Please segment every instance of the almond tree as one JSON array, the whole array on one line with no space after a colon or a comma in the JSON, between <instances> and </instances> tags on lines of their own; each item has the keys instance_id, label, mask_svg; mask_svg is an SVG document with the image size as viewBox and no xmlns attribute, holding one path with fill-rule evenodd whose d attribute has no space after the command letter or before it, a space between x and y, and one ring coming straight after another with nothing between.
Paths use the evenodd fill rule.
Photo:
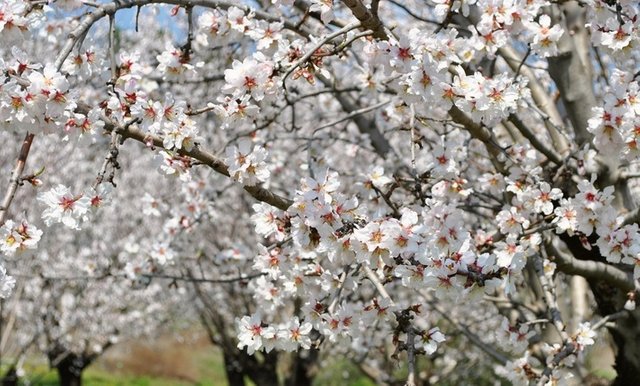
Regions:
<instances>
[{"instance_id":1,"label":"almond tree","mask_svg":"<svg viewBox=\"0 0 640 386\"><path fill-rule=\"evenodd\" d=\"M235 266L254 294L252 306L236 310L237 347L249 353L316 349L346 353L380 384L394 381L381 363L390 358L407 363L406 385L421 383L418 356L428 356L433 379L462 379L470 373L446 369L466 357L515 384L554 384L585 376L584 353L606 329L615 345L616 385L633 384L640 374L640 333L636 303L640 273L640 211L635 204L638 146L638 5L633 1L457 0L425 2L392 0L229 2L221 0L121 0L112 2L9 0L0 6L4 80L0 108L8 144L24 138L1 207L4 255L34 248L40 234L29 225L41 218L45 225L77 233L98 225L101 212L117 210L139 199L147 203L148 218L168 211L171 215L124 266L129 278L143 284L157 275L194 279L222 273L183 256L210 256L240 246L248 251ZM125 163L128 168L182 182L181 194L164 199L138 185L118 185L124 151L134 160L156 159L157 168L142 162ZM39 143L85 156L87 160L70 163L64 156L29 175L24 165ZM41 185L25 216L9 210L19 188L27 183ZM4 297L16 283L10 269L0 277ZM128 30L119 28L125 9L135 9ZM238 226L229 236L208 229ZM72 187L55 174L81 179ZM451 337L461 333L474 349ZM256 233L246 231L249 217ZM159 28L169 18L171 27Z\"/></svg>"}]
</instances>

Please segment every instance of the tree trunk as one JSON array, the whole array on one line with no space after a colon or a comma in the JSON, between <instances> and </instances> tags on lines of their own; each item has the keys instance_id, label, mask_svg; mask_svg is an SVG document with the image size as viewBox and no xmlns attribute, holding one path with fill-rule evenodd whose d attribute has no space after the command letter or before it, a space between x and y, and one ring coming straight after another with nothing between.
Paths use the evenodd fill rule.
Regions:
<instances>
[{"instance_id":1,"label":"tree trunk","mask_svg":"<svg viewBox=\"0 0 640 386\"><path fill-rule=\"evenodd\" d=\"M16 369L13 365L7 372L2 379L2 386L17 386L18 384L18 378Z\"/></svg>"},{"instance_id":2,"label":"tree trunk","mask_svg":"<svg viewBox=\"0 0 640 386\"><path fill-rule=\"evenodd\" d=\"M640 309L636 309L634 312L630 313L628 317L618 320L616 326L609 329L617 346L616 360L615 369L618 374L612 386L637 385L640 378Z\"/></svg>"},{"instance_id":3,"label":"tree trunk","mask_svg":"<svg viewBox=\"0 0 640 386\"><path fill-rule=\"evenodd\" d=\"M263 361L259 362L255 356L250 356L243 351L243 355L247 359L244 364L246 373L256 385L265 386L279 386L277 370L278 358L278 354L275 350L263 355Z\"/></svg>"},{"instance_id":4,"label":"tree trunk","mask_svg":"<svg viewBox=\"0 0 640 386\"><path fill-rule=\"evenodd\" d=\"M244 373L242 370L242 366L239 360L235 357L226 353L223 354L225 372L226 376L229 386L245 386Z\"/></svg>"},{"instance_id":5,"label":"tree trunk","mask_svg":"<svg viewBox=\"0 0 640 386\"><path fill-rule=\"evenodd\" d=\"M640 308L636 308L633 312L630 312L625 316L614 321L615 325L608 328L616 347L615 360L615 368L617 376L612 386L617 386L636 385L640 376ZM599 310L602 315L606 315L614 313L622 309L626 298L625 294L621 294L619 290L610 287L600 282L590 282Z\"/></svg>"},{"instance_id":6,"label":"tree trunk","mask_svg":"<svg viewBox=\"0 0 640 386\"><path fill-rule=\"evenodd\" d=\"M317 360L318 360L318 350L313 348L309 350L299 350L295 358L291 371L291 373L285 383L286 386L311 386L315 377Z\"/></svg>"},{"instance_id":7,"label":"tree trunk","mask_svg":"<svg viewBox=\"0 0 640 386\"><path fill-rule=\"evenodd\" d=\"M615 358L615 369L618 374L612 386L637 385L640 378L640 307L632 312L628 312L625 316L615 320L615 325L608 328L616 347ZM588 282L597 304L599 314L603 316L610 315L622 310L627 299L627 293L602 280L595 279ZM593 234L590 239L593 248L589 251L584 248L578 237L562 237L573 255L582 259L604 261L595 242Z\"/></svg>"},{"instance_id":8,"label":"tree trunk","mask_svg":"<svg viewBox=\"0 0 640 386\"><path fill-rule=\"evenodd\" d=\"M82 386L82 379L81 379L83 370L91 363L81 356L72 353L68 353L61 359L56 358L57 360L54 365L57 369L59 380L61 386Z\"/></svg>"},{"instance_id":9,"label":"tree trunk","mask_svg":"<svg viewBox=\"0 0 640 386\"><path fill-rule=\"evenodd\" d=\"M82 386L82 378L81 380L82 371L81 369L77 369L73 367L62 366L58 366L57 368L60 384L62 386Z\"/></svg>"}]
</instances>

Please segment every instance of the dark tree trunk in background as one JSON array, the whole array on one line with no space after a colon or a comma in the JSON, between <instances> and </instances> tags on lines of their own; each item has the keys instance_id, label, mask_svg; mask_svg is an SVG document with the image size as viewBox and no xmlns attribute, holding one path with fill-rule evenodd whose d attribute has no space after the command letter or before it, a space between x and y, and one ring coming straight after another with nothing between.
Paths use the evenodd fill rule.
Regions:
<instances>
[{"instance_id":1,"label":"dark tree trunk in background","mask_svg":"<svg viewBox=\"0 0 640 386\"><path fill-rule=\"evenodd\" d=\"M82 369L78 369L74 367L70 367L63 365L59 365L57 368L60 384L62 386L82 386L82 381L81 377L82 375Z\"/></svg>"},{"instance_id":2,"label":"dark tree trunk in background","mask_svg":"<svg viewBox=\"0 0 640 386\"><path fill-rule=\"evenodd\" d=\"M555 21L564 24L565 30L572 33L565 33L558 42L558 55L548 59L548 70L560 94L561 100L574 131L578 147L591 142L594 135L588 131L588 121L593 115L592 107L599 105L593 89L593 67L591 63L592 49L588 31L585 26L587 9L576 2L561 2L562 15L556 14ZM608 328L616 345L615 366L618 375L613 385L640 385L640 310L636 310L615 321L615 326ZM626 300L626 293L602 280L590 279L589 284L598 305L598 311L602 316L609 315L622 310ZM611 178L611 173L605 168L598 172L598 188L616 184L616 205L627 211L633 210L635 205L628 187ZM584 260L605 261L595 244L596 236L592 235L589 239L592 246L591 250L584 249L578 237L561 236L576 259ZM627 270L629 266L620 268Z\"/></svg>"},{"instance_id":3,"label":"dark tree trunk in background","mask_svg":"<svg viewBox=\"0 0 640 386\"><path fill-rule=\"evenodd\" d=\"M633 312L629 312L626 316L618 319L614 321L614 326L608 328L616 347L615 354L615 368L617 376L612 386L617 386L636 385L640 384L640 308L636 308ZM601 282L590 282L599 310L602 315L612 314L622 309L622 308L627 297L616 288L606 285Z\"/></svg>"},{"instance_id":4,"label":"dark tree trunk in background","mask_svg":"<svg viewBox=\"0 0 640 386\"><path fill-rule=\"evenodd\" d=\"M225 373L229 386L245 386L244 375L240 361L235 356L223 353Z\"/></svg>"},{"instance_id":5,"label":"dark tree trunk in background","mask_svg":"<svg viewBox=\"0 0 640 386\"><path fill-rule=\"evenodd\" d=\"M608 328L615 344L615 368L617 376L612 386L640 385L640 307L626 315L614 321L615 325ZM603 316L610 315L622 310L627 299L627 294L622 290L603 280L592 279L588 281L597 304L599 314ZM586 250L577 236L562 238L573 255L583 260L605 261L595 243L593 234L589 240L593 246L591 250Z\"/></svg>"},{"instance_id":6,"label":"dark tree trunk in background","mask_svg":"<svg viewBox=\"0 0 640 386\"><path fill-rule=\"evenodd\" d=\"M291 373L285 382L285 386L311 386L315 377L318 357L319 354L317 349L313 348L309 350L299 350L294 360Z\"/></svg>"},{"instance_id":7,"label":"dark tree trunk in background","mask_svg":"<svg viewBox=\"0 0 640 386\"><path fill-rule=\"evenodd\" d=\"M244 365L245 372L256 385L265 386L279 386L278 373L277 375L278 354L275 350L267 354L264 354L262 362L259 362L255 356L250 356L243 351L241 355L245 358Z\"/></svg>"},{"instance_id":8,"label":"dark tree trunk in background","mask_svg":"<svg viewBox=\"0 0 640 386\"><path fill-rule=\"evenodd\" d=\"M13 365L7 372L4 376L2 380L2 386L17 386L18 384L18 378L16 369Z\"/></svg>"},{"instance_id":9,"label":"dark tree trunk in background","mask_svg":"<svg viewBox=\"0 0 640 386\"><path fill-rule=\"evenodd\" d=\"M48 355L51 366L56 368L61 386L82 386L82 372L93 360L84 356L80 356L70 352L68 352L61 347L51 350Z\"/></svg>"},{"instance_id":10,"label":"dark tree trunk in background","mask_svg":"<svg viewBox=\"0 0 640 386\"><path fill-rule=\"evenodd\" d=\"M628 317L617 321L617 326L609 329L617 346L616 362L615 367L617 374L613 386L617 386L636 385L640 383L640 309L637 309L632 313Z\"/></svg>"}]
</instances>

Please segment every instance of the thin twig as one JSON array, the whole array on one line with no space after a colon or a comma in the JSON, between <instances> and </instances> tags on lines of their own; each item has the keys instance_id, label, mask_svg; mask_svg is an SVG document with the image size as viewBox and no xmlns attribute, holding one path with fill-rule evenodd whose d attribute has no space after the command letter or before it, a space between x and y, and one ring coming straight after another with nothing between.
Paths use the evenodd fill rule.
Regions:
<instances>
[{"instance_id":1,"label":"thin twig","mask_svg":"<svg viewBox=\"0 0 640 386\"><path fill-rule=\"evenodd\" d=\"M316 52L319 49L325 44L339 36L347 33L352 30L360 27L362 23L357 22L349 24L343 28L328 35L319 41L308 50L306 54L296 61L285 73L282 77L282 83L286 90L285 82L287 78L299 67L308 61Z\"/></svg>"},{"instance_id":2,"label":"thin twig","mask_svg":"<svg viewBox=\"0 0 640 386\"><path fill-rule=\"evenodd\" d=\"M314 130L314 135L318 131L328 128L343 122L351 119L362 114L375 110L388 104L391 101L385 101L374 105L359 109L355 110L343 117L338 119L322 125L318 127Z\"/></svg>"}]
</instances>

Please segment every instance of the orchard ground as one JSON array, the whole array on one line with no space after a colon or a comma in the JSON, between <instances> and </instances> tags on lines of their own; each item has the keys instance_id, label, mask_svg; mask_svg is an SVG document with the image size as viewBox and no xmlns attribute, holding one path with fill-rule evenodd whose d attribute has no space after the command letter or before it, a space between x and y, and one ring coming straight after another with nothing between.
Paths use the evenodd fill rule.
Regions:
<instances>
[{"instance_id":1,"label":"orchard ground","mask_svg":"<svg viewBox=\"0 0 640 386\"><path fill-rule=\"evenodd\" d=\"M224 370L221 352L210 344L205 333L199 329L190 332L174 335L165 335L153 340L132 340L121 342L110 349L83 373L84 384L90 386L184 386L188 385L209 386L224 386L228 385ZM313 385L317 386L371 386L376 385L347 360L339 359L331 363L325 363ZM589 352L587 361L590 374L590 386L608 386L616 376L612 366L614 358L606 343L597 343ZM27 373L23 384L51 386L60 384L55 369L50 369L46 360L42 358L32 357L25 367ZM474 385L483 385L506 384L503 379L500 384L487 373L477 379L469 381ZM398 373L406 372L405 368L398 368ZM248 385L255 386L251 381L247 380Z\"/></svg>"},{"instance_id":2,"label":"orchard ground","mask_svg":"<svg viewBox=\"0 0 640 386\"><path fill-rule=\"evenodd\" d=\"M193 331L188 333L181 334L181 338L176 338L177 335L165 335L152 341L140 340L133 340L121 342L110 349L83 373L83 384L90 386L114 386L118 385L145 386L184 386L188 385L211 386L224 386L228 385L223 367L221 352L210 344L204 331ZM317 378L315 385L320 386L338 385L353 386L371 386L375 384L361 374L358 368L343 360L328 364ZM25 367L26 374L22 384L46 386L59 385L58 375L54 369L50 369L45 358L32 356ZM251 381L247 380L248 385L254 385Z\"/></svg>"}]
</instances>

